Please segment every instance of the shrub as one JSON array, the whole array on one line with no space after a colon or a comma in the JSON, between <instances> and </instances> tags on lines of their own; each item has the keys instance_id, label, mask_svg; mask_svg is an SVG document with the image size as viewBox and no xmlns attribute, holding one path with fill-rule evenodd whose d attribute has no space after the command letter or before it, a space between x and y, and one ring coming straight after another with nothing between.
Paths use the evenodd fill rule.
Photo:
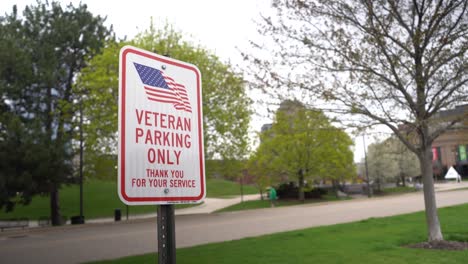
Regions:
<instances>
[{"instance_id":1,"label":"shrub","mask_svg":"<svg viewBox=\"0 0 468 264\"><path fill-rule=\"evenodd\" d=\"M290 183L285 183L281 184L277 187L277 191L278 199L296 199L298 198L299 188L294 182L288 182ZM305 199L320 199L322 196L327 194L328 192L326 189L318 187L311 187L307 185L304 187L304 191Z\"/></svg>"}]
</instances>

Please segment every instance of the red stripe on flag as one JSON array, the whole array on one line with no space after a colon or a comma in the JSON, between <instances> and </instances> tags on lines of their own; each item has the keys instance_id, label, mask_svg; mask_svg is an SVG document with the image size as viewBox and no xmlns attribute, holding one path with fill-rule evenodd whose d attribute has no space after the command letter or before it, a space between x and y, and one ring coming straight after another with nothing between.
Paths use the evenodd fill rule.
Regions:
<instances>
[{"instance_id":1,"label":"red stripe on flag","mask_svg":"<svg viewBox=\"0 0 468 264\"><path fill-rule=\"evenodd\" d=\"M169 103L173 104L174 108L178 110L186 111L191 113L192 111L189 100L188 96L187 91L184 85L177 83L173 78L169 77L162 73L162 77L163 76L169 88L170 89L148 86L144 86L147 95L149 100L164 103Z\"/></svg>"}]
</instances>

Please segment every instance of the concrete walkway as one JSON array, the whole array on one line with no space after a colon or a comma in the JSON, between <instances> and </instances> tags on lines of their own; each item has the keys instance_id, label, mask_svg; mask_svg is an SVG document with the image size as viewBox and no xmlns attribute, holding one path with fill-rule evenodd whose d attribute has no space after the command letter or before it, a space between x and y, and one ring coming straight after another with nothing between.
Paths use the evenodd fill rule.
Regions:
<instances>
[{"instance_id":1,"label":"concrete walkway","mask_svg":"<svg viewBox=\"0 0 468 264\"><path fill-rule=\"evenodd\" d=\"M241 197L239 196L228 199L218 198L206 198L202 204L197 206L182 209L178 209L174 212L177 215L209 214L224 208L237 204L241 202ZM452 182L440 183L435 183L435 191L437 192L468 188L468 182L457 183L453 181ZM151 214L147 214L133 215L129 219L142 219L154 217L158 215L155 213ZM255 194L253 195L243 195L243 201L260 200L260 194ZM91 223L95 222L99 223L106 222L111 222L115 220L112 218L107 218L105 219L95 219L87 221L87 222ZM362 198L367 200L367 196L363 195Z\"/></svg>"},{"instance_id":2,"label":"concrete walkway","mask_svg":"<svg viewBox=\"0 0 468 264\"><path fill-rule=\"evenodd\" d=\"M177 209L175 212L176 215L182 215L205 214L209 214L219 210L233 205L241 202L241 198L241 196L230 198L229 199L219 198L206 198L202 204L197 206L181 209ZM446 191L468 188L468 182L463 182L459 183L453 182L448 182L444 183L435 183L435 192ZM155 213L149 214L131 215L130 219L143 219L155 217L158 215ZM244 195L242 199L244 201L260 200L260 194L255 194L253 195ZM86 222L92 223L96 223L111 222L115 220L112 218L106 218L102 219L93 219ZM361 197L367 199L367 196L364 195Z\"/></svg>"},{"instance_id":3,"label":"concrete walkway","mask_svg":"<svg viewBox=\"0 0 468 264\"><path fill-rule=\"evenodd\" d=\"M435 184L435 188L436 192L444 191L448 191L452 190L468 188L468 182L466 181L458 183L454 181L449 181L451 182L441 183L437 183Z\"/></svg>"},{"instance_id":4,"label":"concrete walkway","mask_svg":"<svg viewBox=\"0 0 468 264\"><path fill-rule=\"evenodd\" d=\"M230 198L206 198L202 204L188 208L178 209L175 210L175 215L188 215L205 214L209 214L219 210L241 202L241 196ZM129 214L129 220L145 219L157 217L157 213L143 214ZM115 222L114 217L109 217L105 218L87 219L84 221L89 224L94 223L110 223ZM261 199L259 194L255 194L253 195L244 195L242 198L243 201L248 201ZM29 228L35 228L40 227L39 222L34 220L29 220ZM125 211L122 209L122 221L126 221ZM67 220L66 225L70 225L71 224L70 220Z\"/></svg>"},{"instance_id":5,"label":"concrete walkway","mask_svg":"<svg viewBox=\"0 0 468 264\"><path fill-rule=\"evenodd\" d=\"M227 199L217 198L205 198L204 203L200 204L200 205L187 208L179 209L175 209L175 215L184 215L205 214L209 214L221 209L225 208L230 206L241 202L241 196ZM128 220L140 219L144 219L156 217L157 215L155 212L150 214L146 214L130 215ZM86 219L86 223L99 223L114 222L114 218L100 218L87 220ZM253 195L244 195L242 199L245 201L257 200L261 198L259 194L255 194ZM122 217L123 220L126 217Z\"/></svg>"},{"instance_id":6,"label":"concrete walkway","mask_svg":"<svg viewBox=\"0 0 468 264\"><path fill-rule=\"evenodd\" d=\"M420 211L424 210L424 201L422 191L398 195L392 195L373 198L355 199L338 202L330 202L271 208L220 213L185 215L176 216L176 234L177 248L187 247L204 244L226 241L312 227L357 221L374 217L383 217ZM42 228L34 228L25 230L0 232L0 255L2 264L31 263L80 263L147 253L154 253L157 249L157 231L155 218L111 223ZM452 189L467 188L468 184L437 184L437 204L439 208L449 206L468 203L468 189L452 191ZM425 225L423 220L420 225Z\"/></svg>"},{"instance_id":7,"label":"concrete walkway","mask_svg":"<svg viewBox=\"0 0 468 264\"><path fill-rule=\"evenodd\" d=\"M206 198L204 203L199 206L175 210L175 215L201 214L205 214L212 213L221 209L237 204L241 202L241 196L228 199L214 198ZM248 201L257 200L261 199L259 194L255 194L253 195L244 195L242 199L244 201Z\"/></svg>"},{"instance_id":8,"label":"concrete walkway","mask_svg":"<svg viewBox=\"0 0 468 264\"><path fill-rule=\"evenodd\" d=\"M197 206L181 209L177 209L175 212L176 215L185 215L208 214L212 213L219 210L241 202L241 196L226 199L218 198L206 198L203 203ZM468 188L468 182L463 182L459 183L453 182L447 182L445 183L436 183L435 188L436 192L449 191L451 190ZM114 222L114 217L106 217L108 218L86 219L86 223L110 223ZM133 220L142 219L152 218L157 216L156 212L149 214L143 214L129 215L129 220ZM247 201L256 200L260 199L260 194L255 194L253 195L243 195L243 201ZM29 227L38 227L38 221L29 221ZM357 195L352 197L355 199L367 199L367 196L363 195ZM125 221L124 211L122 211L122 221ZM69 219L66 224L70 224Z\"/></svg>"}]
</instances>

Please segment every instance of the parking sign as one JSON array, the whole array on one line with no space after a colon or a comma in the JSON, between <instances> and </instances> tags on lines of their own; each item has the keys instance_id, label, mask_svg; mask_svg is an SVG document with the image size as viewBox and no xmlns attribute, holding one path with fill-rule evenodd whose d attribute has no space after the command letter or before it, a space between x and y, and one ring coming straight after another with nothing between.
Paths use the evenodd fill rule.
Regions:
<instances>
[{"instance_id":1,"label":"parking sign","mask_svg":"<svg viewBox=\"0 0 468 264\"><path fill-rule=\"evenodd\" d=\"M125 45L120 52L119 75L119 122L118 191L120 199L127 205L150 204L194 203L203 201L206 192L204 166L201 76L200 72L196 66L134 47Z\"/></svg>"}]
</instances>

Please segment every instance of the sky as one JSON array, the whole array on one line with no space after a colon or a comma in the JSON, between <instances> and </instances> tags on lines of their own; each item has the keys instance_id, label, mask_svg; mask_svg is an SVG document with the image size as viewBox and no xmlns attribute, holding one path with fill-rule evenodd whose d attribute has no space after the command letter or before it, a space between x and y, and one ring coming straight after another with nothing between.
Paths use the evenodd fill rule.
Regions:
<instances>
[{"instance_id":1,"label":"sky","mask_svg":"<svg viewBox=\"0 0 468 264\"><path fill-rule=\"evenodd\" d=\"M131 39L139 32L148 28L152 17L156 25L164 25L166 21L184 34L186 34L187 39L202 46L218 55L222 61L231 63L235 65L243 63L239 50L247 50L249 46L249 40L255 39L258 35L254 21L258 19L260 14L267 14L272 12L270 8L270 0L239 0L231 1L209 0L155 0L151 1L145 0L122 1L98 0L70 0L61 2L65 5L71 2L76 6L81 2L87 5L89 10L94 14L107 17L106 22L108 26L113 25L114 31L119 38L127 37ZM10 13L14 4L18 5L18 10L22 11L26 5L34 4L37 0L1 0L0 5L0 14ZM355 138L355 161L360 161L364 156L364 149L362 135ZM272 122L263 116L253 116L251 130L259 131L262 124ZM366 135L366 144L372 143L376 139Z\"/></svg>"},{"instance_id":2,"label":"sky","mask_svg":"<svg viewBox=\"0 0 468 264\"><path fill-rule=\"evenodd\" d=\"M152 17L156 24L163 24L167 21L177 29L186 34L188 38L217 54L225 61L240 62L240 54L236 47L243 48L248 47L248 42L256 33L256 29L252 22L262 10L268 9L270 0L242 0L230 1L208 0L155 0L151 1L145 0L122 1L98 0L64 0L59 1L65 5L71 2L76 6L81 2L87 5L89 10L94 14L107 17L107 25L112 24L118 37L126 37L131 38L141 31L148 28ZM0 5L0 14L10 13L13 5L17 4L19 12L27 5L34 4L37 0L1 0Z\"/></svg>"}]
</instances>

